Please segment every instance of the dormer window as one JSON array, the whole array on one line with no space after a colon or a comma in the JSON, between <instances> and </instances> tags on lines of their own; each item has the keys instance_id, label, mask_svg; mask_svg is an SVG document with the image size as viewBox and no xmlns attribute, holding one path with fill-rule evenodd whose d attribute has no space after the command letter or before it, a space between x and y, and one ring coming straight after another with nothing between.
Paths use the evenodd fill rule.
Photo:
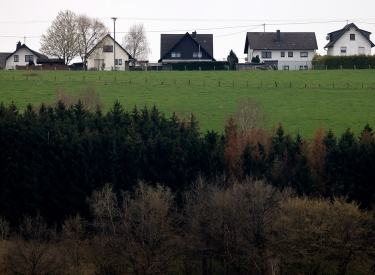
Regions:
<instances>
[{"instance_id":1,"label":"dormer window","mask_svg":"<svg viewBox=\"0 0 375 275\"><path fill-rule=\"evenodd\" d=\"M202 56L202 52L193 52L193 57L195 58L199 57L200 59Z\"/></svg>"},{"instance_id":2,"label":"dormer window","mask_svg":"<svg viewBox=\"0 0 375 275\"><path fill-rule=\"evenodd\" d=\"M355 34L350 34L350 40L353 40L354 42L355 38Z\"/></svg>"},{"instance_id":3,"label":"dormer window","mask_svg":"<svg viewBox=\"0 0 375 275\"><path fill-rule=\"evenodd\" d=\"M181 56L180 52L172 52L171 55L172 58L180 58Z\"/></svg>"}]
</instances>

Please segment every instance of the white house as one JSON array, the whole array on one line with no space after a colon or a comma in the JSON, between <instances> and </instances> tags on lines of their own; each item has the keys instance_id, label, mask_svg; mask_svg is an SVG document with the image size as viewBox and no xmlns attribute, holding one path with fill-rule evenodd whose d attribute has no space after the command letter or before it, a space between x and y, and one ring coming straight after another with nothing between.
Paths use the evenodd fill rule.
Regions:
<instances>
[{"instance_id":1,"label":"white house","mask_svg":"<svg viewBox=\"0 0 375 275\"><path fill-rule=\"evenodd\" d=\"M44 55L34 51L28 48L25 44L21 45L21 41L17 43L16 51L8 55L5 60L6 64L5 65L5 69L16 69L17 66L23 66L28 65L31 60L35 64L37 64L37 59L40 58L48 58L48 57Z\"/></svg>"},{"instance_id":2,"label":"white house","mask_svg":"<svg viewBox=\"0 0 375 275\"><path fill-rule=\"evenodd\" d=\"M371 48L375 46L373 42L370 41L370 34L372 33L360 29L353 23L347 24L344 28L327 34L326 38L330 42L324 47L327 51L327 55L356 55L360 54L371 55Z\"/></svg>"},{"instance_id":3,"label":"white house","mask_svg":"<svg viewBox=\"0 0 375 275\"><path fill-rule=\"evenodd\" d=\"M281 32L278 30L275 32L247 32L244 53L247 54L247 59L250 63L253 57L259 56L260 62L268 63L268 64L281 70L298 70L311 68L312 64L312 59L315 53L318 48L315 33L313 32Z\"/></svg>"},{"instance_id":4,"label":"white house","mask_svg":"<svg viewBox=\"0 0 375 275\"><path fill-rule=\"evenodd\" d=\"M116 62L115 70L128 70L129 60L133 59L131 56L119 43L115 42L113 38L108 34L87 54L87 69L106 70L114 70L114 62Z\"/></svg>"}]
</instances>

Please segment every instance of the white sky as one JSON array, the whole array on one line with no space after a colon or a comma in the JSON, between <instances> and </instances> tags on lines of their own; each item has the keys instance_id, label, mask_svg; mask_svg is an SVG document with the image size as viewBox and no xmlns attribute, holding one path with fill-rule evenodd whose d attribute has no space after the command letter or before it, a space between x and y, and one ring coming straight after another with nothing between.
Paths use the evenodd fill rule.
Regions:
<instances>
[{"instance_id":1,"label":"white sky","mask_svg":"<svg viewBox=\"0 0 375 275\"><path fill-rule=\"evenodd\" d=\"M100 19L105 23L113 36L113 22L112 17L117 17L116 26L116 39L121 45L122 39L133 23L143 23L145 27L152 52L149 58L150 62L156 62L160 57L160 33L181 33L192 32L214 34L214 58L219 61L225 59L232 48L241 62L244 62L244 50L246 31L263 31L264 22L266 32L275 32L278 28L282 32L304 31L309 32L315 32L319 48L317 52L321 54L325 53L324 47L327 42L325 38L328 33L343 28L347 22L356 24L359 28L374 33L369 37L375 44L375 0L340 1L320 0L313 1L279 0L258 1L234 0L230 1L216 0L193 0L187 1L165 0L143 0L135 1L113 0L65 0L61 1L45 0L35 0L31 1L21 0L3 0L1 6L0 29L0 52L14 52L18 41L24 42L26 36L26 45L34 51L40 51L40 36L45 33L59 11L70 10L78 14L83 14ZM375 53L374 47L371 54Z\"/></svg>"}]
</instances>

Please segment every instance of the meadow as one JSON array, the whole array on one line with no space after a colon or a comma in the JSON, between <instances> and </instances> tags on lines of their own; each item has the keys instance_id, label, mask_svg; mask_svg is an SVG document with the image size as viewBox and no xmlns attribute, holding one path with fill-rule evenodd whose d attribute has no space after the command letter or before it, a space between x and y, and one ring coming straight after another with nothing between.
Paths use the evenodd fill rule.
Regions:
<instances>
[{"instance_id":1,"label":"meadow","mask_svg":"<svg viewBox=\"0 0 375 275\"><path fill-rule=\"evenodd\" d=\"M238 104L243 100L249 98L259 102L263 111L266 115L265 128L270 131L281 122L286 132L294 135L298 133L303 137L311 139L318 126L322 125L325 130L331 129L338 137L349 127L358 136L366 123L375 128L375 115L374 111L375 97L375 70L269 71L127 71L106 72L102 71L30 71L0 71L0 101L7 107L13 101L20 110L24 110L29 103L38 107L42 102L50 104L56 100L55 89L62 89L72 96L89 87L94 87L104 104L104 112L109 111L115 100L120 101L125 110L132 110L136 105L139 109L145 106L151 107L155 104L166 117L171 117L174 111L179 117L189 117L191 112L197 117L202 132L212 130L222 133L226 121L235 111Z\"/></svg>"}]
</instances>

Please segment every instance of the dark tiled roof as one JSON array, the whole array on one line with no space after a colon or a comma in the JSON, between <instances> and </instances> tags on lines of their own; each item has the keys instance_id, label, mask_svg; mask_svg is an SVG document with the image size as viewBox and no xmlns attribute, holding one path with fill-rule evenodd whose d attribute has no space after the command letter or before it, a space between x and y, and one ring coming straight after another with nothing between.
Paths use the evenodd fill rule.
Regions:
<instances>
[{"instance_id":1,"label":"dark tiled roof","mask_svg":"<svg viewBox=\"0 0 375 275\"><path fill-rule=\"evenodd\" d=\"M0 53L0 69L1 69L5 68L6 62L6 60L9 55L11 55L11 53Z\"/></svg>"},{"instance_id":2,"label":"dark tiled roof","mask_svg":"<svg viewBox=\"0 0 375 275\"><path fill-rule=\"evenodd\" d=\"M373 42L369 39L370 37L371 32L359 29L354 23L349 23L351 24L347 24L343 29L328 33L329 38L330 36L330 42L323 48L333 47L333 46L337 41L345 32L346 31L350 30L351 27L353 27L359 32L370 42L372 48L373 47L375 46Z\"/></svg>"},{"instance_id":3,"label":"dark tiled roof","mask_svg":"<svg viewBox=\"0 0 375 275\"><path fill-rule=\"evenodd\" d=\"M206 51L206 52L213 60L213 35L211 34L196 34L195 33L196 37L195 39L188 33L184 34L161 34L161 46L160 50L161 50L160 54L161 58L160 60L164 58L172 49L175 46L185 37L187 36L189 37L198 44L200 45L202 50Z\"/></svg>"},{"instance_id":4,"label":"dark tiled roof","mask_svg":"<svg viewBox=\"0 0 375 275\"><path fill-rule=\"evenodd\" d=\"M258 50L262 49L277 50L293 50L291 49L300 50L311 50L318 49L315 33L313 32L280 32L280 41L278 44L276 41L277 32L248 32L246 36L245 47L244 53L248 53L248 45L252 49Z\"/></svg>"},{"instance_id":5,"label":"dark tiled roof","mask_svg":"<svg viewBox=\"0 0 375 275\"><path fill-rule=\"evenodd\" d=\"M6 58L6 60L14 54L19 50L23 48L25 48L32 52L36 57L37 55L37 58L47 58L45 59L49 58L45 55L32 50L24 44L18 48L12 53L9 54Z\"/></svg>"},{"instance_id":6,"label":"dark tiled roof","mask_svg":"<svg viewBox=\"0 0 375 275\"><path fill-rule=\"evenodd\" d=\"M94 50L99 46L101 45L102 41L108 37L109 38L113 41L114 40L110 34L108 34L102 38L98 44L97 44L88 52L86 56L89 57ZM129 59L133 59L131 55L116 41L116 43L129 57Z\"/></svg>"}]
</instances>

